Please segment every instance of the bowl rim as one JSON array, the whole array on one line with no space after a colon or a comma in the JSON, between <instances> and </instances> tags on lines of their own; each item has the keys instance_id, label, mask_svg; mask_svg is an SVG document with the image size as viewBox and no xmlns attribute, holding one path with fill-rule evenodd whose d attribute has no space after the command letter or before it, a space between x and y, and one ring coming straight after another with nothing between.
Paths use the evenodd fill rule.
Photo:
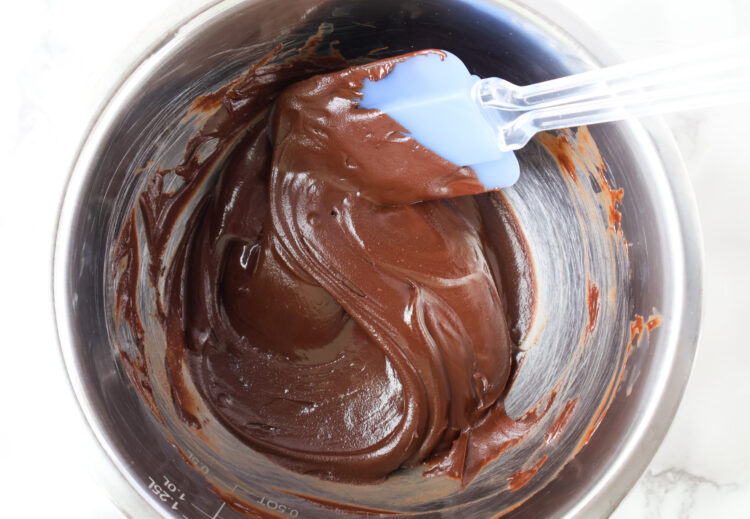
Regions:
<instances>
[{"instance_id":1,"label":"bowl rim","mask_svg":"<svg viewBox=\"0 0 750 519\"><path fill-rule=\"evenodd\" d=\"M684 285L675 286L676 315L681 319L672 325L665 358L658 374L655 394L630 435L610 462L602 477L587 490L583 499L558 515L565 517L605 516L612 512L645 470L669 429L685 390L696 354L702 310L703 242L696 201L681 155L670 131L663 119L653 117L627 123L628 129L653 143L652 157L663 165L667 190L674 205L671 225L680 231L672 238L672 250L682 253L677 278L684 280ZM93 117L83 137L68 175L58 213L52 260L52 296L58 342L69 383L92 440L91 459L95 473L106 485L111 498L123 512L141 517L169 517L152 494L136 482L127 469L127 461L110 444L106 433L95 413L83 384L71 326L72 305L67 298L67 273L71 248L70 237L81 191L101 144L122 108L140 86L143 80L196 32L229 10L252 0L214 0L193 12L176 19L164 37L150 45L118 78ZM501 7L519 12L554 34L576 45L593 67L623 61L606 42L574 14L555 0L481 0L488 8Z\"/></svg>"}]
</instances>

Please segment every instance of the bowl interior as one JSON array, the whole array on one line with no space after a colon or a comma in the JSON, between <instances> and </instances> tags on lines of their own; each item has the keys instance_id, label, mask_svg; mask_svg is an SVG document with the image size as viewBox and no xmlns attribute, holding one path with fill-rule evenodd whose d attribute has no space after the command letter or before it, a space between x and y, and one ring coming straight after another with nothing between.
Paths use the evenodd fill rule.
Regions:
<instances>
[{"instance_id":1,"label":"bowl interior","mask_svg":"<svg viewBox=\"0 0 750 519\"><path fill-rule=\"evenodd\" d=\"M512 2L421 0L366 2L339 0L322 2L263 0L222 4L203 13L132 74L110 105L87 147L93 152L77 165L65 204L75 204L59 230L68 252L55 276L64 278L63 292L55 295L68 309L68 364L91 423L121 469L164 515L193 519L222 509L222 518L240 517L244 505L292 517L326 516L330 512L322 500L347 503L341 514L357 516L367 510L433 516L484 517L506 512L508 517L565 515L596 494L618 469L647 425L669 374L682 321L682 235L664 165L651 136L635 123L611 124L539 138L519 153L522 180L502 194L518 219L531 251L536 274L535 316L520 346L525 353L506 403L508 414L516 419L549 403L549 412L532 434L491 463L464 492L449 478L424 478L420 469L400 471L378 486L356 486L326 482L286 471L244 446L213 419L198 432L178 418L164 385L164 340L148 303L153 293L142 275L142 310L149 340L149 375L163 423L145 405L123 367L119 353L138 355L128 341L128 331L115 325L111 250L121 227L151 171L175 166L200 121L184 117L196 96L212 92L239 75L277 44L299 45L321 30L347 58L384 57L424 48L443 48L461 57L475 75L501 77L523 85L588 69L597 62L570 35L532 10ZM650 332L639 331L637 317L658 317L662 325ZM514 477L533 469L532 479L518 489L509 484ZM602 514L614 506L622 492L597 508ZM566 142L567 159L556 152L555 142Z\"/></svg>"}]
</instances>

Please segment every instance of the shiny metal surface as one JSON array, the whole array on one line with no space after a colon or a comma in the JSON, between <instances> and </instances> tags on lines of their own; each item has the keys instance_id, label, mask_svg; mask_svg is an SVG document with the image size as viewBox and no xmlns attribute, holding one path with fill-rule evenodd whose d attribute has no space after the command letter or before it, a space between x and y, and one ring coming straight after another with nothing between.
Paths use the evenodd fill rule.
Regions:
<instances>
[{"instance_id":1,"label":"shiny metal surface","mask_svg":"<svg viewBox=\"0 0 750 519\"><path fill-rule=\"evenodd\" d=\"M554 3L543 1L353 1L260 0L222 2L197 15L159 45L127 77L94 123L74 167L61 213L55 256L55 304L60 342L71 381L91 428L109 457L143 500L163 517L209 517L219 510L225 519L240 516L206 488L208 482L246 501L289 514L297 509L299 517L326 517L330 512L273 489L280 486L375 508L405 511L435 517L489 517L511 504L529 498L506 517L601 517L610 512L642 472L669 426L687 380L697 340L701 289L701 243L692 195L678 154L666 128L656 120L602 126L591 130L616 187L624 187L623 229L630 246L626 255L611 241L595 204L596 191L573 193L551 158L536 144L523 151L521 160L529 172L508 195L530 241L539 277L538 316L523 346L529 353L507 403L511 415L522 415L545 391L553 375L573 365L556 406L579 394L582 401L569 436L550 457L538 479L517 493L498 491L510 468L490 467L467 491L460 494L442 480L426 480L417 473L402 474L379 486L339 488L285 472L254 453L241 454L229 436L208 445L177 420L167 417L166 426L182 454L168 441L163 428L133 390L113 345L110 249L114 237L146 176L132 173L154 158L157 165L173 165L193 127L191 122L180 122L192 99L235 77L278 42L302 41L324 22L331 23L345 57L355 57L386 45L390 55L418 48L440 47L460 55L475 74L502 76L521 85L575 72L616 60L595 37ZM659 313L665 323L630 355L623 385L596 434L570 462L564 464L589 420L608 380L625 354L632 315ZM587 274L595 276L602 289L614 289L615 297L602 306L601 324L580 356L575 350L576 338L587 321L582 304ZM521 466L531 453L519 447L507 464ZM167 395L161 395L164 410L169 410ZM184 455L200 470L187 466Z\"/></svg>"}]
</instances>

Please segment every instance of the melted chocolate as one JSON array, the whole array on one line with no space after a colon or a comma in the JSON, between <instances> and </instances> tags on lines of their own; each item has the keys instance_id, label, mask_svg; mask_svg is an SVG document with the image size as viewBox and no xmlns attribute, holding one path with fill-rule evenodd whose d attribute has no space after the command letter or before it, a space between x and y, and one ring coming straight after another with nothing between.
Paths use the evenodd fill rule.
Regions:
<instances>
[{"instance_id":1,"label":"melted chocolate","mask_svg":"<svg viewBox=\"0 0 750 519\"><path fill-rule=\"evenodd\" d=\"M378 80L404 56L309 78L310 74L343 66L340 59L301 56L276 65L263 60L243 78L208 99L218 108L188 146L183 166L155 174L139 200L151 253L149 271L155 285L172 229L213 169L226 161L213 189L205 194L191 217L166 276L165 296L159 307L168 342L166 362L173 398L184 419L198 428L183 364L216 417L250 446L293 470L345 482L376 482L397 469L429 462L429 475L449 474L467 484L487 462L521 439L554 400L514 422L506 415L502 403L512 370L513 338L521 338L533 304L533 280L523 237L500 196L479 194L485 191L470 168L453 165L417 143L387 114L357 107L364 78ZM164 193L164 176L175 172L186 181L175 193ZM202 144L217 139L215 151L204 159L197 155ZM136 306L118 291L124 309Z\"/></svg>"}]
</instances>

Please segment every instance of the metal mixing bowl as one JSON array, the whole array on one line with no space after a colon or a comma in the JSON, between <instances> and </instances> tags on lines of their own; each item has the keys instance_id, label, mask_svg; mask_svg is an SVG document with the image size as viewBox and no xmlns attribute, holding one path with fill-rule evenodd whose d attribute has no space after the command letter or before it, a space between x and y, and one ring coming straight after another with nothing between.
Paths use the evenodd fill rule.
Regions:
<instances>
[{"instance_id":1,"label":"metal mixing bowl","mask_svg":"<svg viewBox=\"0 0 750 519\"><path fill-rule=\"evenodd\" d=\"M549 458L535 479L516 492L505 487L506 478L529 460L535 444L521 445L487 468L464 493L443 478L425 479L418 471L404 472L377 486L337 485L290 473L245 448L217 425L197 434L170 413L168 395L156 395L165 423L158 422L134 390L114 346L111 249L119 228L149 173L133 174L138 168L174 166L196 122L184 117L192 100L234 78L279 42L301 42L327 22L346 57L355 57L384 46L389 56L420 48L445 48L462 57L472 71L483 76L498 75L523 85L612 63L617 59L596 37L555 3L539 0L386 0L375 2L348 0L237 0L218 3L192 18L143 58L111 97L86 137L71 175L60 217L54 263L54 297L60 343L72 384L88 423L115 471L130 487L115 489L126 512L141 517L240 517L236 503L243 501L283 517L326 517L331 511L309 501L278 491L280 487L375 509L406 512L423 517L491 517L507 510L506 517L601 517L610 513L643 471L668 429L687 381L696 346L701 304L701 239L692 193L672 137L660 120L629 121L591 129L613 185L624 188L622 231L630 246L621 245L602 217L597 183L584 183L576 193L551 156L536 141L520 153L522 180L506 193L530 242L538 277L536 318L522 345L528 353L507 401L509 415L520 416L548 390L551 381L569 366L551 412L580 396L570 424L554 446L547 446ZM578 339L586 325L585 293L588 275L596 279L603 296L597 327L582 344ZM588 443L579 450L600 404L627 359L627 367L607 413ZM635 315L660 314L663 324L640 342L630 344L630 323ZM152 348L158 358L157 337Z\"/></svg>"}]
</instances>

